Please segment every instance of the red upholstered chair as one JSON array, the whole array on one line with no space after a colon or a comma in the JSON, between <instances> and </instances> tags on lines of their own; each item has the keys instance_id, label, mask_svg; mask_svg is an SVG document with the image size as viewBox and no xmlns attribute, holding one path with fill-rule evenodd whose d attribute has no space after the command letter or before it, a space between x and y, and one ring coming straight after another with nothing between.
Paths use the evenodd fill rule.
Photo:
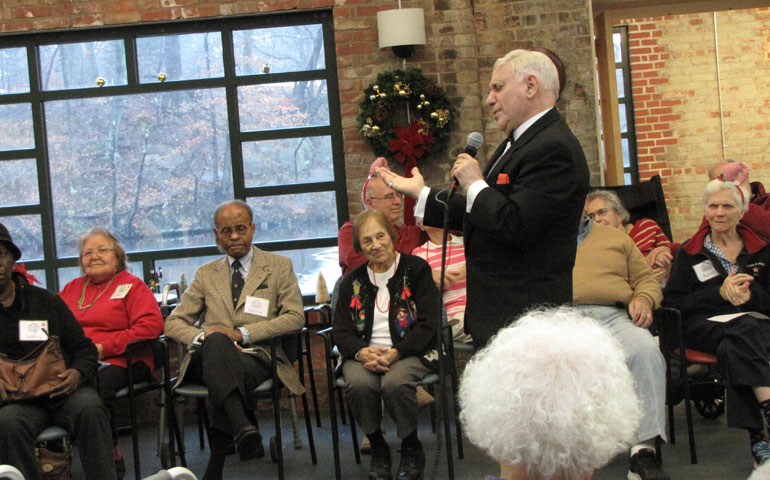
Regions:
<instances>
[{"instance_id":1,"label":"red upholstered chair","mask_svg":"<svg viewBox=\"0 0 770 480\"><path fill-rule=\"evenodd\" d=\"M670 443L675 443L674 415L674 406L684 399L690 449L691 463L697 463L697 456L694 435L691 404L694 404L699 413L705 418L711 419L716 418L725 411L724 386L718 371L717 356L685 347L682 332L682 323L680 311L672 308L660 308L655 311L654 329L660 338L660 347L666 361L667 389L667 399ZM692 376L687 372L690 365L706 365L706 373L702 375Z\"/></svg>"}]
</instances>

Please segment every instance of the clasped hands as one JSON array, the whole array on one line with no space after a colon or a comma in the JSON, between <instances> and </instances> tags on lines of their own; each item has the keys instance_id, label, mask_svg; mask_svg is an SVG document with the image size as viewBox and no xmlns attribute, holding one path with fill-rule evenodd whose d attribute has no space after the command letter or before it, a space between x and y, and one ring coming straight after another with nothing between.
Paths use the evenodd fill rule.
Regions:
<instances>
[{"instance_id":1,"label":"clasped hands","mask_svg":"<svg viewBox=\"0 0 770 480\"><path fill-rule=\"evenodd\" d=\"M417 198L425 185L424 179L417 167L414 167L411 172L413 176L409 178L404 177L396 174L386 167L377 167L376 174L381 177L386 185L400 193L407 195L413 198ZM465 153L459 155L450 172L451 178L456 179L461 189L464 195L472 183L478 180L484 180L479 163L476 159Z\"/></svg>"},{"instance_id":2,"label":"clasped hands","mask_svg":"<svg viewBox=\"0 0 770 480\"><path fill-rule=\"evenodd\" d=\"M60 381L52 390L49 398L55 398L69 395L78 389L82 382L82 376L79 371L73 368L69 368L57 376ZM17 388L9 385L5 385L0 381L0 404L4 404L8 401L9 393L14 393L19 392Z\"/></svg>"},{"instance_id":3,"label":"clasped hands","mask_svg":"<svg viewBox=\"0 0 770 480\"><path fill-rule=\"evenodd\" d=\"M719 290L720 295L724 300L729 302L734 306L739 306L748 302L751 299L750 282L755 279L750 275L741 273L737 273L733 269L728 276L724 280L722 285Z\"/></svg>"},{"instance_id":4,"label":"clasped hands","mask_svg":"<svg viewBox=\"0 0 770 480\"><path fill-rule=\"evenodd\" d=\"M204 332L204 336L208 335L212 333L222 333L228 336L233 342L240 343L243 341L243 335L240 330L218 325L208 326L203 329Z\"/></svg>"},{"instance_id":5,"label":"clasped hands","mask_svg":"<svg viewBox=\"0 0 770 480\"><path fill-rule=\"evenodd\" d=\"M383 373L388 371L390 366L399 360L400 355L397 349L380 346L369 346L360 349L356 356L357 360L363 364L364 368L370 371L378 373Z\"/></svg>"}]
</instances>

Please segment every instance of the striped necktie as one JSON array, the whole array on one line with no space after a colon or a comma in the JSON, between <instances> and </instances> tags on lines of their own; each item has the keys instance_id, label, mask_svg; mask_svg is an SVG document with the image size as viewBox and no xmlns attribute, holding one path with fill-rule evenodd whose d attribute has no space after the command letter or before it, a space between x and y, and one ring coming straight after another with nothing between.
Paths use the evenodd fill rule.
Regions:
<instances>
[{"instance_id":1,"label":"striped necktie","mask_svg":"<svg viewBox=\"0 0 770 480\"><path fill-rule=\"evenodd\" d=\"M234 307L237 307L238 301L244 286L244 280L240 270L241 264L239 260L235 260L232 264L233 270L231 280L231 287L233 302Z\"/></svg>"}]
</instances>

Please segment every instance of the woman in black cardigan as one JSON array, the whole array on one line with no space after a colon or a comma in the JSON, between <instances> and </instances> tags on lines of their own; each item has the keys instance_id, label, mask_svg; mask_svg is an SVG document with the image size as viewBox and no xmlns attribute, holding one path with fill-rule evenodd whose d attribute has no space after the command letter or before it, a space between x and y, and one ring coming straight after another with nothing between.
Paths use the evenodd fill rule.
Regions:
<instances>
[{"instance_id":1,"label":"woman in black cardigan","mask_svg":"<svg viewBox=\"0 0 770 480\"><path fill-rule=\"evenodd\" d=\"M397 436L402 439L400 461L397 478L407 480L421 480L425 462L423 448L417 437L418 404L416 397L416 383L431 371L436 360L434 323L439 312L439 295L434 283L430 266L421 258L395 252L394 245L396 238L396 230L380 211L368 210L356 217L353 226L354 249L367 255L368 262L352 271L343 279L333 321L335 341L344 359L343 372L347 386L346 390L352 414L370 440L372 457L369 480L391 480L391 452L380 430L383 403L396 424Z\"/></svg>"}]
</instances>

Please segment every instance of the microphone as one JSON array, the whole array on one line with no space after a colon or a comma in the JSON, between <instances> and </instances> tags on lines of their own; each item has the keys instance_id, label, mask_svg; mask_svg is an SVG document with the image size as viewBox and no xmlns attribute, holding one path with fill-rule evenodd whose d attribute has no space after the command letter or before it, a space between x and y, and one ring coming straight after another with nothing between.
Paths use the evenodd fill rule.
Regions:
<instances>
[{"instance_id":1,"label":"microphone","mask_svg":"<svg viewBox=\"0 0 770 480\"><path fill-rule=\"evenodd\" d=\"M479 148L483 145L484 139L482 134L478 132L473 132L468 135L466 142L466 145L463 152L475 158ZM453 177L453 181L452 188L456 190L459 187L459 183L455 177Z\"/></svg>"},{"instance_id":2,"label":"microphone","mask_svg":"<svg viewBox=\"0 0 770 480\"><path fill-rule=\"evenodd\" d=\"M463 152L475 158L479 148L483 145L484 139L482 134L478 132L473 132L468 135L466 142L466 145Z\"/></svg>"}]
</instances>

